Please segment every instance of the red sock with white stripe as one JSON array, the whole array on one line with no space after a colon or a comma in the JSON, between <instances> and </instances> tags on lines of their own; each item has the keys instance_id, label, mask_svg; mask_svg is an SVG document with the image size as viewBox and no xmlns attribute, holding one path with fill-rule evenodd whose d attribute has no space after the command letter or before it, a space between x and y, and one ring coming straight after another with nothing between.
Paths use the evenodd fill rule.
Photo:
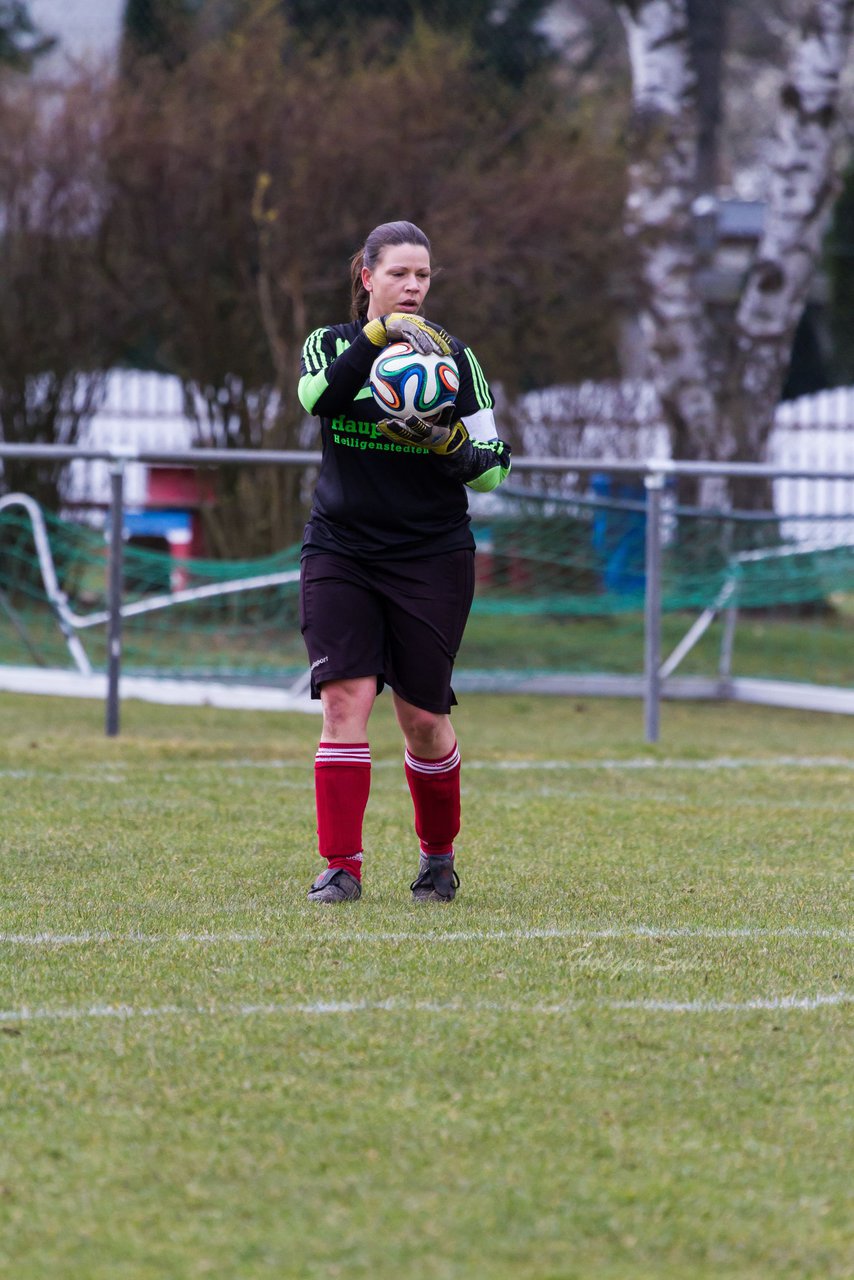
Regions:
<instances>
[{"instance_id":1,"label":"red sock with white stripe","mask_svg":"<svg viewBox=\"0 0 854 1280\"><path fill-rule=\"evenodd\" d=\"M415 810L415 829L420 841L421 851L427 856L453 854L454 840L460 829L460 755L455 741L452 751L440 759L432 760L416 757L406 750L404 760L405 772Z\"/></svg>"},{"instance_id":2,"label":"red sock with white stripe","mask_svg":"<svg viewBox=\"0 0 854 1280\"><path fill-rule=\"evenodd\" d=\"M319 854L326 859L331 869L342 868L361 881L362 858L362 823L369 795L371 776L371 757L368 743L345 744L320 741L315 758L315 789Z\"/></svg>"}]
</instances>

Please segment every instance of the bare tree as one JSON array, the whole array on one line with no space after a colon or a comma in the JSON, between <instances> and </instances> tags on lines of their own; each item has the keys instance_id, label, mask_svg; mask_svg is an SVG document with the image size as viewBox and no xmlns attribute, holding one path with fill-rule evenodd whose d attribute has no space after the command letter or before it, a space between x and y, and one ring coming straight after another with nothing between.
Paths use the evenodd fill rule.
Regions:
<instances>
[{"instance_id":1,"label":"bare tree","mask_svg":"<svg viewBox=\"0 0 854 1280\"><path fill-rule=\"evenodd\" d=\"M5 83L0 98L0 438L11 444L75 443L82 424L93 414L101 394L105 370L114 360L120 345L118 321L97 266L95 238L102 197L98 156L99 99L92 86L72 85L59 108L46 112L37 90L29 82ZM0 480L2 490L23 489L52 509L59 503L62 466L5 459Z\"/></svg>"},{"instance_id":2,"label":"bare tree","mask_svg":"<svg viewBox=\"0 0 854 1280\"><path fill-rule=\"evenodd\" d=\"M20 72L29 72L36 60L51 50L56 44L56 39L43 33L33 21L29 11L29 5L23 0L0 0L0 67L8 67Z\"/></svg>"},{"instance_id":3,"label":"bare tree","mask_svg":"<svg viewBox=\"0 0 854 1280\"><path fill-rule=\"evenodd\" d=\"M304 50L284 23L269 15L247 23L238 40L215 42L191 53L175 70L142 64L116 94L106 152L111 194L103 234L104 260L161 366L182 377L200 444L288 448L307 442L296 390L300 347L313 326L345 317L349 309L347 261L373 224L406 216L429 230L441 268L429 303L432 315L471 340L491 377L513 389L532 376L543 381L597 374L613 352L606 284L620 253L624 168L601 123L593 130L565 119L550 121L534 90L521 97L486 72L475 72L465 43L422 27L394 55L378 62ZM217 554L264 555L300 535L305 516L289 472L259 473L224 468L209 531ZM400 111L416 92L430 111Z\"/></svg>"},{"instance_id":4,"label":"bare tree","mask_svg":"<svg viewBox=\"0 0 854 1280\"><path fill-rule=\"evenodd\" d=\"M804 307L837 187L837 132L840 79L850 41L854 0L809 0L804 4L780 95L777 134L762 235L742 287L733 318L723 329L714 322L701 291L693 206L698 123L695 77L691 57L686 0L616 0L627 31L633 82L633 127L626 227L639 252L644 310L653 375L670 433L675 457L761 460L784 379L795 329ZM768 502L760 486L732 486L735 505L754 507Z\"/></svg>"}]
</instances>

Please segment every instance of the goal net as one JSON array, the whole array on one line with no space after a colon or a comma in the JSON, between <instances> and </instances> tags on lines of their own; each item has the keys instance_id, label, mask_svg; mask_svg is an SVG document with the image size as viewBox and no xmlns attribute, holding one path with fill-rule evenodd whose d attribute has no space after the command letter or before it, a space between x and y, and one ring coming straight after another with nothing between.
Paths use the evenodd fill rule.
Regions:
<instances>
[{"instance_id":1,"label":"goal net","mask_svg":"<svg viewBox=\"0 0 854 1280\"><path fill-rule=\"evenodd\" d=\"M661 543L661 601L662 671L665 695L730 696L740 693L736 681L785 682L847 691L854 711L854 513L839 511L784 519L776 515L682 508L670 492L665 496ZM466 667L476 666L494 682L504 668L509 686L525 670L528 688L638 694L644 658L646 504L643 486L617 482L570 497L547 497L510 491L477 523L480 588L460 659ZM813 704L827 705L820 694Z\"/></svg>"},{"instance_id":2,"label":"goal net","mask_svg":"<svg viewBox=\"0 0 854 1280\"><path fill-rule=\"evenodd\" d=\"M477 506L472 520L477 542L475 603L457 662L456 688L537 689L556 692L637 693L643 668L646 518L643 493L615 483L599 494L595 486L576 496L536 496L513 488ZM854 699L854 514L799 515L796 526L780 517L679 509L670 495L666 500L662 544L662 669L664 693L730 696L740 680L761 680L835 691L831 709L846 710L842 693ZM298 553L296 545L262 561L181 560L129 544L125 546L122 597L122 677L279 689L305 698L308 677L298 618ZM96 674L106 671L108 550L104 531L41 511L21 494L0 499L0 663L10 688L11 672Z\"/></svg>"}]
</instances>

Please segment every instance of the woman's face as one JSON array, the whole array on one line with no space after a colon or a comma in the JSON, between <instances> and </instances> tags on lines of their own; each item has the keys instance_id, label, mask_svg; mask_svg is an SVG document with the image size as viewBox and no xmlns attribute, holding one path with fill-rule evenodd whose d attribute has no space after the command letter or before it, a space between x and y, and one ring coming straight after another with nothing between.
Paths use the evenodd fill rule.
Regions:
<instances>
[{"instance_id":1,"label":"woman's face","mask_svg":"<svg viewBox=\"0 0 854 1280\"><path fill-rule=\"evenodd\" d=\"M428 250L420 244L388 245L381 252L373 270L362 267L362 282L369 295L368 319L373 319L392 312L404 312L415 313L420 310L430 286L430 259Z\"/></svg>"}]
</instances>

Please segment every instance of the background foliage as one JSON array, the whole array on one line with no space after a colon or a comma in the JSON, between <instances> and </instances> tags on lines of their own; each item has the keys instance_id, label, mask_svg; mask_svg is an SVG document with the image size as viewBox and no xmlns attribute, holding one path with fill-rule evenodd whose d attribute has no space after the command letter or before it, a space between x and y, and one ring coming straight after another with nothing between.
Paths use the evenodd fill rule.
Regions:
<instances>
[{"instance_id":1,"label":"background foliage","mask_svg":"<svg viewBox=\"0 0 854 1280\"><path fill-rule=\"evenodd\" d=\"M100 373L118 361L174 373L182 379L200 443L276 448L310 443L294 396L299 348L309 329L348 314L347 261L373 224L402 215L422 224L432 237L437 274L428 311L473 344L493 384L500 384L504 434L512 435L516 400L529 389L618 376L624 366L624 325L639 309L636 267L622 230L627 184L630 78L623 31L610 0L419 5L379 0L368 18L346 2L318 5L309 0L127 0L119 68L105 77L84 66L77 80L49 96L18 73L0 72L0 116L4 169L0 184L0 222L5 230L0 285L0 432L7 441L72 440L98 398ZM715 176L730 187L761 171L765 153L756 141L772 103L796 6L691 2L688 6L701 93L698 190ZM211 544L218 553L241 557L268 553L290 541L302 526L303 500L292 479L244 472L224 480ZM0 60L4 38L32 27L25 5L0 3ZM19 472L14 483L59 502L57 474ZM848 306L842 288L837 308L843 333Z\"/></svg>"},{"instance_id":2,"label":"background foliage","mask_svg":"<svg viewBox=\"0 0 854 1280\"><path fill-rule=\"evenodd\" d=\"M90 70L58 103L40 149L5 193L8 210L26 193L34 212L16 245L18 277L39 273L41 314L76 315L75 298L85 299L85 353L32 314L22 323L6 293L1 303L24 351L39 351L25 375L24 404L45 369L109 367L117 358L177 374L183 380L201 444L289 448L304 442L295 389L301 343L314 326L349 314L348 260L374 224L403 216L426 227L439 270L429 311L472 343L507 400L534 385L617 373L614 315L607 301L622 254L619 230L624 191L619 112L601 102L568 106L549 73L554 57L535 25L543 4L511 4L498 24L488 22L488 4L449 8L447 26L420 16L416 6L388 7L358 29L333 9L312 17L299 6L191 5L129 3L119 75L100 83ZM264 555L299 535L304 515L294 476L224 473L210 540L219 554ZM85 194L91 208L70 234L55 201L32 200L36 163L48 173L62 203ZM45 241L68 252L77 273L70 296L38 257ZM3 437L24 442L46 437L32 413L12 414L1 407ZM80 133L84 119L89 149L85 164L64 165L65 133ZM3 95L4 108L38 113L38 93L18 84Z\"/></svg>"},{"instance_id":3,"label":"background foliage","mask_svg":"<svg viewBox=\"0 0 854 1280\"><path fill-rule=\"evenodd\" d=\"M40 30L33 20L27 4L22 0L0 0L0 68L6 67L21 71L29 71L37 59L49 51L55 45L55 40Z\"/></svg>"}]
</instances>

